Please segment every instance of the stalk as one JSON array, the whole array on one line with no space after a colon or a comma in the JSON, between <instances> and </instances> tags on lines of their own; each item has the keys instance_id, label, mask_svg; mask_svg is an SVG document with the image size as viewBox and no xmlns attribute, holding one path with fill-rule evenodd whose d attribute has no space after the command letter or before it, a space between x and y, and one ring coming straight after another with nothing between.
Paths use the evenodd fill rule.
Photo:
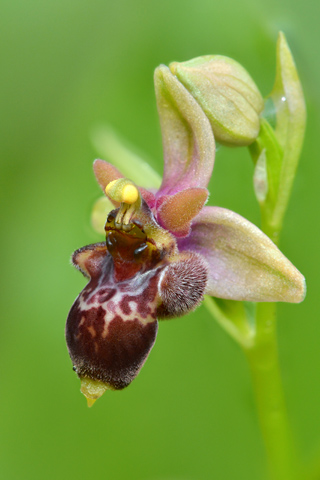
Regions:
<instances>
[{"instance_id":1,"label":"stalk","mask_svg":"<svg viewBox=\"0 0 320 480\"><path fill-rule=\"evenodd\" d=\"M274 303L261 303L257 305L255 339L251 348L243 348L249 365L258 416L262 435L266 451L270 474L273 480L295 480L298 476L298 467L293 438L288 419L280 371L276 332L276 307Z\"/></svg>"}]
</instances>

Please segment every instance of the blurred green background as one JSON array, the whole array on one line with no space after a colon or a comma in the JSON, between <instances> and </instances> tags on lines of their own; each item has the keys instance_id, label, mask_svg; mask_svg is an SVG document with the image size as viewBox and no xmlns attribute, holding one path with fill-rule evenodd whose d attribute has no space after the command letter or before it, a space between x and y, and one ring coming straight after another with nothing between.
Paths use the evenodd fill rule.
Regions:
<instances>
[{"instance_id":1,"label":"blurred green background","mask_svg":"<svg viewBox=\"0 0 320 480\"><path fill-rule=\"evenodd\" d=\"M1 72L0 81L1 183L2 231L0 357L0 480L74 479L91 478L149 480L264 479L266 470L263 447L256 418L248 370L241 351L200 307L195 314L160 324L157 342L139 377L123 392L108 392L89 410L79 390L80 384L72 369L64 339L64 322L73 301L86 282L68 262L74 249L101 239L90 229L89 218L92 203L101 195L92 173L92 161L97 156L90 139L92 128L102 123L112 124L119 133L148 156L156 170L162 172L162 148L153 87L153 71L158 64L186 60L202 54L218 53L233 57L247 68L265 96L271 90L274 78L276 37L279 28L285 32L295 58L306 95L308 114L307 135L282 238L282 250L307 277L308 295L303 305L279 305L279 344L284 382L291 421L303 457L307 459L318 449L320 440L319 267L319 165L317 145L319 140L320 66L318 54L319 36L319 7L316 1L283 0L255 1L170 0L154 1L68 0L42 1L2 0L0 23ZM246 148L231 150L220 148L217 153L210 202L236 211L259 225L259 214L252 187L252 165Z\"/></svg>"}]
</instances>

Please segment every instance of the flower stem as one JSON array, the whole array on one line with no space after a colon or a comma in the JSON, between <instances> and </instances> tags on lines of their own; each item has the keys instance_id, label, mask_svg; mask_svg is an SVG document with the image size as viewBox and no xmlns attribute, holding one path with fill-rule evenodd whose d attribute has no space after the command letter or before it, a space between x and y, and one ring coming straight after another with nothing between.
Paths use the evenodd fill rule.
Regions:
<instances>
[{"instance_id":1,"label":"flower stem","mask_svg":"<svg viewBox=\"0 0 320 480\"><path fill-rule=\"evenodd\" d=\"M280 235L282 228L282 222L277 225L275 225L271 224L269 217L265 212L264 209L261 209L261 228L264 233L275 243L275 245L279 246L280 239Z\"/></svg>"},{"instance_id":2,"label":"flower stem","mask_svg":"<svg viewBox=\"0 0 320 480\"><path fill-rule=\"evenodd\" d=\"M213 298L205 296L204 304L210 313L226 332L242 347L248 362L252 378L253 390L263 439L272 480L296 480L299 476L299 468L292 435L288 420L280 371L276 331L276 303L256 303L256 315L254 328L250 328L238 318L230 316L221 310Z\"/></svg>"},{"instance_id":3,"label":"flower stem","mask_svg":"<svg viewBox=\"0 0 320 480\"><path fill-rule=\"evenodd\" d=\"M245 349L249 349L252 345L252 332L247 323L242 321L238 319L238 321L234 318L231 320L218 306L213 298L205 294L203 303L209 312L217 322L230 336L232 338Z\"/></svg>"},{"instance_id":4,"label":"flower stem","mask_svg":"<svg viewBox=\"0 0 320 480\"><path fill-rule=\"evenodd\" d=\"M297 478L298 472L296 457L294 450L294 445L288 421L280 372L276 333L276 308L274 303L259 303L257 307L255 340L252 347L244 349L250 368L261 430L266 450L272 480L291 480Z\"/></svg>"}]
</instances>

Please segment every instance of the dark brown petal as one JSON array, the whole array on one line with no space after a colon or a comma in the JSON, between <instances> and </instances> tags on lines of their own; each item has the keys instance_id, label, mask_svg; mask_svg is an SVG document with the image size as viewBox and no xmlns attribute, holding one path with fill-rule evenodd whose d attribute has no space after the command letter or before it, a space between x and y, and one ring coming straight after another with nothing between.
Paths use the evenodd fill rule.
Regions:
<instances>
[{"instance_id":1,"label":"dark brown petal","mask_svg":"<svg viewBox=\"0 0 320 480\"><path fill-rule=\"evenodd\" d=\"M102 306L85 311L79 312L79 307L76 303L69 314L66 335L70 355L79 377L86 377L106 383L114 389L121 389L130 384L142 367L156 339L158 324L156 320L144 324L137 318L125 321L119 315L109 322L106 336L103 335L105 324L105 311Z\"/></svg>"}]
</instances>

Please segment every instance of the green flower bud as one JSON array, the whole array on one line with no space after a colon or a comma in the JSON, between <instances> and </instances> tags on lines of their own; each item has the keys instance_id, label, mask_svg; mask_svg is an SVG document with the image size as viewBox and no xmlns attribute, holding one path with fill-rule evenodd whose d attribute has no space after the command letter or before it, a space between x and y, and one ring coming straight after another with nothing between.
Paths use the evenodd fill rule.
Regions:
<instances>
[{"instance_id":1,"label":"green flower bud","mask_svg":"<svg viewBox=\"0 0 320 480\"><path fill-rule=\"evenodd\" d=\"M209 55L200 57L182 63L172 62L169 67L171 71L192 95L200 105L210 121L216 140L223 144L233 146L242 146L251 144L259 134L260 124L259 116L264 107L263 99L256 85L248 73L239 63L228 57L217 55Z\"/></svg>"}]
</instances>

